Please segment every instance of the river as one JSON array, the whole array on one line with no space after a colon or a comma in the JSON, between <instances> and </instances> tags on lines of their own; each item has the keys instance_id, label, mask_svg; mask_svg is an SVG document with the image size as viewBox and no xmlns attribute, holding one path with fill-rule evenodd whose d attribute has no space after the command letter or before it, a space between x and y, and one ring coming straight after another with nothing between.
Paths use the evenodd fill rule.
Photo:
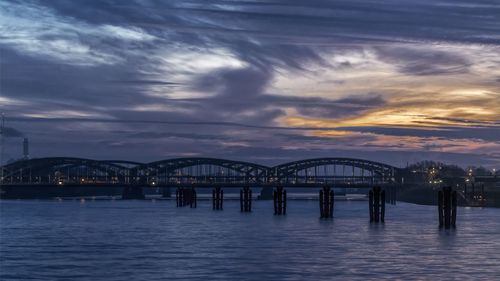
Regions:
<instances>
[{"instance_id":1,"label":"river","mask_svg":"<svg viewBox=\"0 0 500 281\"><path fill-rule=\"evenodd\" d=\"M367 201L336 201L334 219L320 220L317 201L289 200L286 217L273 216L272 201L255 201L253 213L239 213L239 201L226 200L223 211L212 211L210 201L199 201L197 209L175 208L175 201L165 200L124 201L119 200L72 200L0 200L0 280L34 279L39 280L336 280L364 280L380 277L408 280L418 279L453 280L500 280L500 209L458 208L457 230L440 230L437 226L437 207L416 205L398 202L397 206L387 206L386 224L369 224Z\"/></svg>"}]
</instances>

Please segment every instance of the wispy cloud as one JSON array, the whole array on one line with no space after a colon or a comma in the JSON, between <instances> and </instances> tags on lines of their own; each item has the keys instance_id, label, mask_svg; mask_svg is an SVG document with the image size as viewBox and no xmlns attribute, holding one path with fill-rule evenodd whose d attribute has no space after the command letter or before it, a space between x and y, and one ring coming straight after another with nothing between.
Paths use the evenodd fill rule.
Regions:
<instances>
[{"instance_id":1,"label":"wispy cloud","mask_svg":"<svg viewBox=\"0 0 500 281\"><path fill-rule=\"evenodd\" d=\"M265 160L299 158L310 155L348 155L401 161L416 158L414 153L466 163L472 159L490 165L498 164L500 109L500 19L500 5L495 1L419 1L356 1L295 1L275 0L270 2L184 1L143 2L139 1L4 1L0 3L0 34L1 69L9 69L0 73L0 108L16 128L35 140L40 156L70 153L77 142L83 154L101 153L104 158L116 158L137 148L143 154L129 157L156 159L174 155L222 155Z\"/></svg>"}]
</instances>

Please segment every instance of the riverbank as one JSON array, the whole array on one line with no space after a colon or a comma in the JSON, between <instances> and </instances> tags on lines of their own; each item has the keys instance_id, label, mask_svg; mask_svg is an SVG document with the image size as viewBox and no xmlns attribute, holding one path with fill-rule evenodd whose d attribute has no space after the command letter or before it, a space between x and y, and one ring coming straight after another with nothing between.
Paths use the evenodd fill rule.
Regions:
<instances>
[{"instance_id":1,"label":"riverbank","mask_svg":"<svg viewBox=\"0 0 500 281\"><path fill-rule=\"evenodd\" d=\"M422 205L437 205L437 191L439 190L425 187L412 187L410 188L405 188L399 191L397 198L398 201L400 201ZM490 190L485 192L486 203L485 207L489 207L500 208L500 191L492 191ZM458 203L459 205L464 206L466 205L463 199L459 198Z\"/></svg>"}]
</instances>

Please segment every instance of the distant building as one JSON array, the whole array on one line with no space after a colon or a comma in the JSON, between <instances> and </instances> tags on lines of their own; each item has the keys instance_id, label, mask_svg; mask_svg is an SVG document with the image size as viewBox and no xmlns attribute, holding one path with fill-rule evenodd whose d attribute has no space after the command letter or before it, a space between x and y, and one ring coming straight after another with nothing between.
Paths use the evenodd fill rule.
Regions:
<instances>
[{"instance_id":1,"label":"distant building","mask_svg":"<svg viewBox=\"0 0 500 281\"><path fill-rule=\"evenodd\" d=\"M23 143L23 159L27 159L31 158L29 156L29 143L28 138L24 138Z\"/></svg>"}]
</instances>

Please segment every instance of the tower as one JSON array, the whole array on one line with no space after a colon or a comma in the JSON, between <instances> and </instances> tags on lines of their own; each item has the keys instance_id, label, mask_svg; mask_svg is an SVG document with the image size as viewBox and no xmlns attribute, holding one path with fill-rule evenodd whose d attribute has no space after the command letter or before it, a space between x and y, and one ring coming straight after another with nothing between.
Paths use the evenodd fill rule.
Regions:
<instances>
[{"instance_id":1,"label":"tower","mask_svg":"<svg viewBox=\"0 0 500 281\"><path fill-rule=\"evenodd\" d=\"M23 159L29 159L29 143L28 138L24 138L23 143Z\"/></svg>"}]
</instances>

